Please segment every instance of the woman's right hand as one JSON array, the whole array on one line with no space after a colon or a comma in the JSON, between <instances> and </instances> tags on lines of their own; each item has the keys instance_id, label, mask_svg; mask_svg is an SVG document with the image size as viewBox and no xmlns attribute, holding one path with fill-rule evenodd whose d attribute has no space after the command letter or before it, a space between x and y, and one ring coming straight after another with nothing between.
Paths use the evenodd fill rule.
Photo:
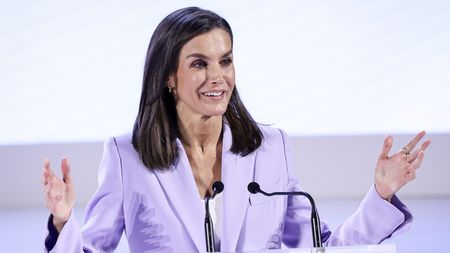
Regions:
<instances>
[{"instance_id":1,"label":"woman's right hand","mask_svg":"<svg viewBox=\"0 0 450 253\"><path fill-rule=\"evenodd\" d=\"M75 193L71 176L70 175L70 167L68 159L63 158L61 162L61 169L63 177L62 179L58 178L51 169L49 159L44 159L43 179L45 198L47 207L53 216L53 223L58 232L61 232L62 228L69 218L75 201Z\"/></svg>"}]
</instances>

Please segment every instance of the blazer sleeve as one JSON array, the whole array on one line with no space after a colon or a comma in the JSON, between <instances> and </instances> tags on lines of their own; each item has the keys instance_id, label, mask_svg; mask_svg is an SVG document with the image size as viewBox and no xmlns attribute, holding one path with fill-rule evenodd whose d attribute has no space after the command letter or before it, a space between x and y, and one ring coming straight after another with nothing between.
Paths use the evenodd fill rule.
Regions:
<instances>
[{"instance_id":1,"label":"blazer sleeve","mask_svg":"<svg viewBox=\"0 0 450 253\"><path fill-rule=\"evenodd\" d=\"M73 213L57 237L56 244L50 249L46 244L46 252L55 253L75 253L88 252L92 253L101 252L113 252L119 243L124 227L124 217L122 205L123 197L122 192L122 162L115 137L111 139L105 142L104 147L103 156L99 168L98 183L98 187L93 197L88 204L85 214L85 223L81 230ZM53 233L49 227L49 234Z\"/></svg>"},{"instance_id":2,"label":"blazer sleeve","mask_svg":"<svg viewBox=\"0 0 450 253\"><path fill-rule=\"evenodd\" d=\"M360 204L356 211L332 232L324 221L321 226L323 245L330 246L336 246L370 244L379 244L384 240L398 233L408 230L412 221L412 216L410 212L402 202L395 195L389 203L380 197L373 186L372 186ZM283 243L289 247L312 247L312 237L310 221L310 216L311 208L309 202L304 198L300 196L290 196L288 199L283 236ZM289 144L287 134L281 131L285 149L285 155L288 173L288 191L301 191L298 180L293 173L293 164L292 149Z\"/></svg>"}]
</instances>

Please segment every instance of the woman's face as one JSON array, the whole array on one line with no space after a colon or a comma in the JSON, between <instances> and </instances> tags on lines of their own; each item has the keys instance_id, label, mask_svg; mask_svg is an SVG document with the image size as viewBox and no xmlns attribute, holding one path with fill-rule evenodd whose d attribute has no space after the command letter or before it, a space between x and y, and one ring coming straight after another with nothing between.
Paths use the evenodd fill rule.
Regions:
<instances>
[{"instance_id":1,"label":"woman's face","mask_svg":"<svg viewBox=\"0 0 450 253\"><path fill-rule=\"evenodd\" d=\"M224 115L235 84L235 74L233 62L232 47L231 39L227 32L222 29L214 29L207 33L195 37L186 43L182 48L179 57L178 68L176 74L169 77L169 84L172 88L176 103L176 106L179 117L206 117Z\"/></svg>"}]
</instances>

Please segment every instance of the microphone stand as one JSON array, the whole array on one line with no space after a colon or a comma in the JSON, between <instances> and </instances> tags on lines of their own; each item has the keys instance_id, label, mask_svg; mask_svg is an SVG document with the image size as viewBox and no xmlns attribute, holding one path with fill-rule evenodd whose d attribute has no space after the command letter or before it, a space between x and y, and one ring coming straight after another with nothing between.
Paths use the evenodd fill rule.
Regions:
<instances>
[{"instance_id":1,"label":"microphone stand","mask_svg":"<svg viewBox=\"0 0 450 253\"><path fill-rule=\"evenodd\" d=\"M251 194L261 193L266 196L285 195L300 195L304 196L308 199L310 203L312 208L311 213L311 225L313 241L313 247L317 250L314 252L323 252L325 251L322 245L321 231L320 220L316 206L314 201L312 197L309 193L305 192L276 192L268 193L262 190L261 189L258 183L254 182L250 182L248 186L248 190Z\"/></svg>"},{"instance_id":2,"label":"microphone stand","mask_svg":"<svg viewBox=\"0 0 450 253\"><path fill-rule=\"evenodd\" d=\"M210 215L209 208L209 202L210 198L208 195L205 199L205 215L204 226L205 232L206 244L207 252L215 252L215 248L214 233L213 223Z\"/></svg>"},{"instance_id":3,"label":"microphone stand","mask_svg":"<svg viewBox=\"0 0 450 253\"><path fill-rule=\"evenodd\" d=\"M208 253L215 252L215 248L214 233L213 223L210 215L209 206L209 200L214 198L217 194L221 193L224 189L224 184L220 181L215 181L212 186L213 195L211 197L206 195L205 200L205 214L204 227L205 231L206 247Z\"/></svg>"}]
</instances>

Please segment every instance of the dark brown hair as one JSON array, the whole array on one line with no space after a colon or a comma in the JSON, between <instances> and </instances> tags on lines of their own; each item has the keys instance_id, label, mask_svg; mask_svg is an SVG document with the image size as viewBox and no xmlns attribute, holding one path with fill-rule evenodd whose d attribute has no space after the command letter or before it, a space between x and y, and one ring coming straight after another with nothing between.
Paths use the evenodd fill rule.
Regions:
<instances>
[{"instance_id":1,"label":"dark brown hair","mask_svg":"<svg viewBox=\"0 0 450 253\"><path fill-rule=\"evenodd\" d=\"M178 65L178 60L181 49L188 41L197 36L218 28L222 29L228 33L233 44L232 30L227 21L212 11L201 9L197 7L189 7L175 11L162 20L154 32L149 45L146 58L141 96L138 114L136 118L133 131L132 142L144 165L152 170L156 169L163 170L168 168L175 162L179 155L179 151L176 144L176 140L180 135L177 123L176 111L174 97L168 92L167 83L169 75L176 72ZM263 136L259 128L243 104L235 87L233 91L226 111L224 115L226 123L230 126L232 137L232 143L231 152L245 156L257 149L261 144Z\"/></svg>"}]
</instances>

